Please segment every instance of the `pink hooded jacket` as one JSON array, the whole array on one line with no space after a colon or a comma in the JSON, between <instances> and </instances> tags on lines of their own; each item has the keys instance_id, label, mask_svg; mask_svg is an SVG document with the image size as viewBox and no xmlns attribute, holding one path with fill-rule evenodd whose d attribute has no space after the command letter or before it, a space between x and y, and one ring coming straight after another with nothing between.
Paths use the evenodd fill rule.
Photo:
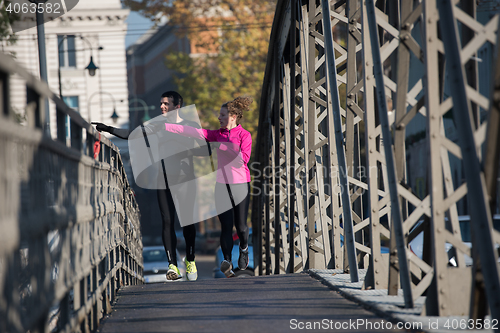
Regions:
<instances>
[{"instance_id":1,"label":"pink hooded jacket","mask_svg":"<svg viewBox=\"0 0 500 333\"><path fill-rule=\"evenodd\" d=\"M221 142L217 155L218 159L217 182L225 184L229 184L246 183L251 181L250 173L247 165L249 161L251 153L252 141L251 134L240 125L230 130L224 129L213 130L199 129L193 127L166 123L165 126L167 131L185 136L192 137L196 139L202 139L211 142Z\"/></svg>"}]
</instances>

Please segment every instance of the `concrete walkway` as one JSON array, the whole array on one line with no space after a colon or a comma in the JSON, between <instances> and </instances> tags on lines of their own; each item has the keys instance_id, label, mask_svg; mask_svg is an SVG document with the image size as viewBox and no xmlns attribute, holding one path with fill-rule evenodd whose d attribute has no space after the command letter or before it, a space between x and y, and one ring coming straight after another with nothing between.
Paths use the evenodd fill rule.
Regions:
<instances>
[{"instance_id":1,"label":"concrete walkway","mask_svg":"<svg viewBox=\"0 0 500 333\"><path fill-rule=\"evenodd\" d=\"M368 332L392 332L397 325L385 320L356 303L346 299L321 282L305 273L265 276L246 278L216 279L187 282L177 282L125 287L120 290L114 310L101 324L98 332L115 332L126 333L149 332L254 332L262 333L269 332L334 332L345 331Z\"/></svg>"}]
</instances>

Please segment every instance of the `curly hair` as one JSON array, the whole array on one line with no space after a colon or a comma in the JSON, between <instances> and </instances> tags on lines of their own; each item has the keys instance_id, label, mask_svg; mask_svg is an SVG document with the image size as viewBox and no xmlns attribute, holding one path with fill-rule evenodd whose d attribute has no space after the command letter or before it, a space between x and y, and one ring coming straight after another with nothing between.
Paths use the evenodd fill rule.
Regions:
<instances>
[{"instance_id":1,"label":"curly hair","mask_svg":"<svg viewBox=\"0 0 500 333\"><path fill-rule=\"evenodd\" d=\"M249 111L249 107L252 103L253 102L253 98L252 97L244 96L239 96L241 97L236 97L233 101L227 102L222 105L222 107L226 107L228 110L228 114L231 115L236 115L237 117L236 122L238 125L240 121L243 116L243 111Z\"/></svg>"}]
</instances>

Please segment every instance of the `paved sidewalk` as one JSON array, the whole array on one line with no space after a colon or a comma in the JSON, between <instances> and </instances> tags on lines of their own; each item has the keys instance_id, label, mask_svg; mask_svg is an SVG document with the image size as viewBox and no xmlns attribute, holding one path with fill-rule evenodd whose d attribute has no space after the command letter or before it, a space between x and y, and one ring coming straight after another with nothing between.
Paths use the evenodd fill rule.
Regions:
<instances>
[{"instance_id":1,"label":"paved sidewalk","mask_svg":"<svg viewBox=\"0 0 500 333\"><path fill-rule=\"evenodd\" d=\"M425 303L425 297L420 297L416 300L414 309L405 309L402 290L399 290L398 296L391 296L387 295L387 289L367 290L361 290L366 273L366 270L359 270L359 278L360 282L355 283L351 283L350 275L345 273L341 270L322 270L312 269L307 271L311 276L316 278L332 289L337 291L346 298L358 303L367 309L381 316L388 318L393 322L397 322L406 323L407 327L412 330L436 333L441 332L490 332L494 331L490 329L480 330L475 330L469 329L461 330L460 325L464 326L468 324L468 317L464 316L443 317L429 316L421 316L422 311ZM500 328L500 324L495 325ZM455 327L459 329L452 329Z\"/></svg>"},{"instance_id":2,"label":"paved sidewalk","mask_svg":"<svg viewBox=\"0 0 500 333\"><path fill-rule=\"evenodd\" d=\"M348 300L305 273L252 277L164 283L124 287L120 291L112 312L100 325L98 332L113 332L126 333L149 332L236 332L240 333L253 332L257 333L296 332L341 332L345 331L370 332L395 332L386 325L391 323L353 302Z\"/></svg>"}]
</instances>

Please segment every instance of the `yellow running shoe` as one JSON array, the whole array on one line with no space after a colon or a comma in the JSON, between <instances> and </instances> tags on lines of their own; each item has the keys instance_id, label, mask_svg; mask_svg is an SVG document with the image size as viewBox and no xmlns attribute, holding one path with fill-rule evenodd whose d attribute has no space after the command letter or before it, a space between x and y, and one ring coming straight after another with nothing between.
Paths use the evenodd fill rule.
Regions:
<instances>
[{"instance_id":1,"label":"yellow running shoe","mask_svg":"<svg viewBox=\"0 0 500 333\"><path fill-rule=\"evenodd\" d=\"M167 280L172 281L181 279L182 277L179 270L176 265L172 264L170 264L167 272L166 275Z\"/></svg>"},{"instance_id":2,"label":"yellow running shoe","mask_svg":"<svg viewBox=\"0 0 500 333\"><path fill-rule=\"evenodd\" d=\"M196 265L194 260L192 261L188 261L185 257L184 259L186 267L186 272L187 280L192 281L193 281L197 280L197 276L198 277Z\"/></svg>"}]
</instances>

